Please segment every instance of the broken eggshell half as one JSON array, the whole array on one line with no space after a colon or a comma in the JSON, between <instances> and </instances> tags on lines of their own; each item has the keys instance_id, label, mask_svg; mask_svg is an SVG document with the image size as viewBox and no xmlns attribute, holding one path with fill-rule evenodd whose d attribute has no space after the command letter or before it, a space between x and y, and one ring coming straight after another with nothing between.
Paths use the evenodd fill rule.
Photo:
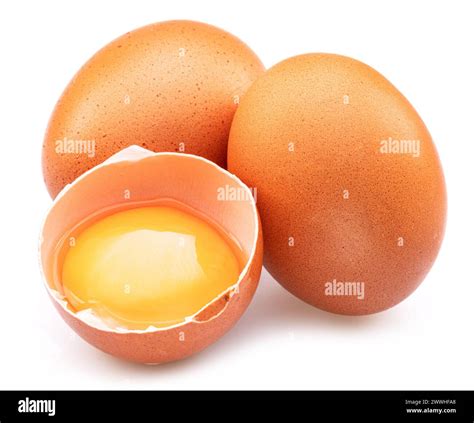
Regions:
<instances>
[{"instance_id":1,"label":"broken eggshell half","mask_svg":"<svg viewBox=\"0 0 474 423\"><path fill-rule=\"evenodd\" d=\"M137 146L131 146L119 152L101 164L89 170L63 189L54 202L43 224L40 242L40 265L46 287L54 305L68 325L90 344L109 354L131 361L154 364L178 360L202 350L223 336L240 318L249 304L257 287L262 267L263 248L261 227L255 201L249 188L233 175L207 159L193 155L177 153L155 153ZM54 279L55 263L55 252L62 238L72 228L98 211L130 202L130 197L135 202L144 202L164 198L173 199L193 208L216 222L223 229L237 240L243 251L246 261L238 281L193 315L176 325L158 328L151 326L144 330L131 330L110 328L90 310L75 312L69 307L65 298L55 287ZM223 191L245 193L245 195L223 198L218 193Z\"/></svg>"}]
</instances>

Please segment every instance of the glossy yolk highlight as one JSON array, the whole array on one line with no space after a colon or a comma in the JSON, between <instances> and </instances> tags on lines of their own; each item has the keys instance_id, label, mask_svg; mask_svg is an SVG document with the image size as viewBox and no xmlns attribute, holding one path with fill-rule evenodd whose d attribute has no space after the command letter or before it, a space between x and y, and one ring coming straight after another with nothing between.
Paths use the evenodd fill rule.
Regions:
<instances>
[{"instance_id":1,"label":"glossy yolk highlight","mask_svg":"<svg viewBox=\"0 0 474 423\"><path fill-rule=\"evenodd\" d=\"M162 327L180 322L197 312L238 280L241 267L234 245L210 224L197 216L173 207L152 206L132 209L115 213L95 222L76 236L74 246L70 247L64 258L61 275L61 280L65 296L71 306L77 311L91 308L109 326L130 329L145 329L150 325Z\"/></svg>"}]
</instances>

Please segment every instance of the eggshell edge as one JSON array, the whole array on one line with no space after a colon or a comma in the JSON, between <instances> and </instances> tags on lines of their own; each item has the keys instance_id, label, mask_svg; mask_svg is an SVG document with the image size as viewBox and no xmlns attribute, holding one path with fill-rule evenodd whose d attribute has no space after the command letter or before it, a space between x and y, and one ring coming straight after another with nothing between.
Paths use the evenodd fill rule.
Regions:
<instances>
[{"instance_id":1,"label":"eggshell edge","mask_svg":"<svg viewBox=\"0 0 474 423\"><path fill-rule=\"evenodd\" d=\"M38 250L38 256L42 280L53 304L66 323L82 338L97 348L111 355L130 361L149 364L158 364L178 360L193 355L215 342L234 326L249 305L258 285L263 264L263 239L260 218L254 200L253 205L257 225L252 252L237 282L192 316L182 323L164 328L151 327L142 331L119 331L93 324L69 309L65 300L61 298L58 292L49 286L44 273L41 260L41 246L43 241L41 235ZM102 163L87 171L70 184L66 185L53 202L51 208L59 201L76 182L86 177L100 167L120 161L136 161L154 155L180 155L180 153L165 152L155 153L136 145L132 145L118 152ZM235 180L251 194L250 189L236 176L209 160L199 156L190 155L208 163ZM212 307L216 308L210 317L200 320ZM46 214L41 228L41 234L48 214Z\"/></svg>"}]
</instances>

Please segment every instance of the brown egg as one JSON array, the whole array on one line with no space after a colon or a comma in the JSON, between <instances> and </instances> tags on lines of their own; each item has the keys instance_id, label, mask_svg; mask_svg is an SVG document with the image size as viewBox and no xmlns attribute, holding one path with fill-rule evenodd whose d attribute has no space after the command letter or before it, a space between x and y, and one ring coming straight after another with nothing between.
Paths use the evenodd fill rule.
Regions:
<instances>
[{"instance_id":1,"label":"brown egg","mask_svg":"<svg viewBox=\"0 0 474 423\"><path fill-rule=\"evenodd\" d=\"M238 178L206 159L197 156L178 153L154 153L136 146L131 146L85 173L64 189L57 197L45 220L41 233L40 252L40 262L46 287L54 305L66 322L86 341L105 352L124 359L145 363L160 363L181 359L200 351L223 336L239 319L251 301L259 280L263 259L262 236L256 205L251 192ZM100 211L127 204L132 200L137 203L145 203L159 198L172 199L183 203L213 220L238 242L245 259L242 270L237 281L183 321L160 327L151 326L143 330L128 330L124 328L112 328L92 310L74 311L56 284L57 267L56 261L58 245L75 225ZM218 196L218 192L230 194ZM237 197L231 193L241 193Z\"/></svg>"},{"instance_id":2,"label":"brown egg","mask_svg":"<svg viewBox=\"0 0 474 423\"><path fill-rule=\"evenodd\" d=\"M375 313L396 305L412 293L422 281L436 258L444 234L446 211L446 194L443 174L436 150L426 126L409 102L387 79L370 67L351 58L328 54L308 54L291 58L276 65L254 83L246 94L234 118L229 139L228 168L248 185L257 189L265 243L264 264L276 280L297 297L321 309L340 314L359 315Z\"/></svg>"},{"instance_id":3,"label":"brown egg","mask_svg":"<svg viewBox=\"0 0 474 423\"><path fill-rule=\"evenodd\" d=\"M225 167L228 135L232 119L240 98L249 86L264 70L262 63L247 45L229 33L210 25L189 21L170 21L150 25L125 34L97 52L77 73L60 98L51 117L44 141L43 154L43 170L45 182L51 196L55 197L62 188L84 172L129 145L136 144L156 152L167 151L190 153L205 157Z\"/></svg>"}]
</instances>

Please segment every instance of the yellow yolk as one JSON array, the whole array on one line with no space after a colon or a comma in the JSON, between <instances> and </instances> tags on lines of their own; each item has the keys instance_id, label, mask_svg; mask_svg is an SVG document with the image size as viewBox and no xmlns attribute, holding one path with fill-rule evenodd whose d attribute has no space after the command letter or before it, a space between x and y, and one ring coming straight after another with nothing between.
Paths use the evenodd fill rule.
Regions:
<instances>
[{"instance_id":1,"label":"yellow yolk","mask_svg":"<svg viewBox=\"0 0 474 423\"><path fill-rule=\"evenodd\" d=\"M92 223L74 237L66 253L59 273L64 294L71 307L77 311L91 309L109 326L130 329L145 329L149 326L163 327L178 323L191 316L237 282L242 267L238 248L229 237L203 219L186 211L174 207L160 206L148 206L116 212Z\"/></svg>"}]
</instances>

